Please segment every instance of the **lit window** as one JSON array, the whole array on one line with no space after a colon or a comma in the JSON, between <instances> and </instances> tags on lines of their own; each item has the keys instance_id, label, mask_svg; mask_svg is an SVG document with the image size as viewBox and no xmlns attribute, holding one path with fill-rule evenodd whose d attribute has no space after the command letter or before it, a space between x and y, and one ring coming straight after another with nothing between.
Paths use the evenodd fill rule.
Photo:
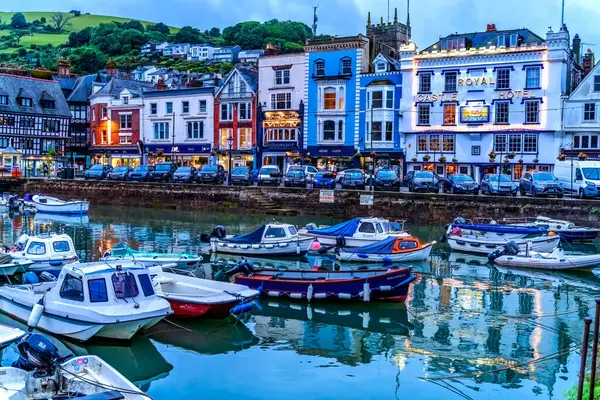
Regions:
<instances>
[{"instance_id":1,"label":"lit window","mask_svg":"<svg viewBox=\"0 0 600 400\"><path fill-rule=\"evenodd\" d=\"M440 135L430 135L429 138L429 150L433 152L439 152L440 150Z\"/></svg>"},{"instance_id":2,"label":"lit window","mask_svg":"<svg viewBox=\"0 0 600 400\"><path fill-rule=\"evenodd\" d=\"M417 140L418 148L418 152L427 152L428 150L428 144L427 135L418 135Z\"/></svg>"},{"instance_id":3,"label":"lit window","mask_svg":"<svg viewBox=\"0 0 600 400\"><path fill-rule=\"evenodd\" d=\"M101 130L101 144L107 144L108 142L108 138L107 131L103 130L102 132Z\"/></svg>"},{"instance_id":4,"label":"lit window","mask_svg":"<svg viewBox=\"0 0 600 400\"><path fill-rule=\"evenodd\" d=\"M252 146L252 129L250 128L239 128L238 131L238 148L240 149L244 149L251 148Z\"/></svg>"},{"instance_id":5,"label":"lit window","mask_svg":"<svg viewBox=\"0 0 600 400\"><path fill-rule=\"evenodd\" d=\"M444 125L455 125L456 123L456 104L444 104L443 115L443 121Z\"/></svg>"},{"instance_id":6,"label":"lit window","mask_svg":"<svg viewBox=\"0 0 600 400\"><path fill-rule=\"evenodd\" d=\"M455 135L449 134L445 134L443 135L442 150L444 152L454 152L455 150Z\"/></svg>"},{"instance_id":7,"label":"lit window","mask_svg":"<svg viewBox=\"0 0 600 400\"><path fill-rule=\"evenodd\" d=\"M334 88L326 88L324 92L324 109L327 110L332 110L336 109L336 89Z\"/></svg>"}]
</instances>

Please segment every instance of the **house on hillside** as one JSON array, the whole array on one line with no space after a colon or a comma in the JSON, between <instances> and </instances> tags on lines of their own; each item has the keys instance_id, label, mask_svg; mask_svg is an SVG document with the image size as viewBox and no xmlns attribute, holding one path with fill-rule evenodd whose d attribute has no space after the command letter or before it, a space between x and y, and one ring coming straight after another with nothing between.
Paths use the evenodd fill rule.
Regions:
<instances>
[{"instance_id":1,"label":"house on hillside","mask_svg":"<svg viewBox=\"0 0 600 400\"><path fill-rule=\"evenodd\" d=\"M238 60L238 56L240 52L240 46L234 45L236 46L226 46L214 49L212 61L220 63L236 63Z\"/></svg>"},{"instance_id":2,"label":"house on hillside","mask_svg":"<svg viewBox=\"0 0 600 400\"><path fill-rule=\"evenodd\" d=\"M199 44L190 44L189 52L187 56L187 61L201 61L208 60L212 59L215 50L215 46L209 43L201 43Z\"/></svg>"},{"instance_id":3,"label":"house on hillside","mask_svg":"<svg viewBox=\"0 0 600 400\"><path fill-rule=\"evenodd\" d=\"M238 57L238 62L245 64L257 64L260 57L264 54L264 50L260 49L261 50L244 50L239 52Z\"/></svg>"}]
</instances>

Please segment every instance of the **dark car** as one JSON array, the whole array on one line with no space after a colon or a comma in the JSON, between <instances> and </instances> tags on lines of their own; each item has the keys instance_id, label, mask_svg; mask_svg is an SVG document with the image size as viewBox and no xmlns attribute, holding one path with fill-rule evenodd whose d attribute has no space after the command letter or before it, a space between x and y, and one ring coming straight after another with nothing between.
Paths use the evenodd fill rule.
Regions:
<instances>
[{"instance_id":1,"label":"dark car","mask_svg":"<svg viewBox=\"0 0 600 400\"><path fill-rule=\"evenodd\" d=\"M420 191L427 192L438 192L440 184L438 178L433 172L429 171L414 171L414 174L408 179L407 184L408 188L410 192L416 192Z\"/></svg>"},{"instance_id":2,"label":"dark car","mask_svg":"<svg viewBox=\"0 0 600 400\"><path fill-rule=\"evenodd\" d=\"M548 172L528 172L523 175L520 181L520 191L521 195L529 194L534 197L539 196L556 196L560 198L564 197L564 189L562 185L552 173Z\"/></svg>"},{"instance_id":3,"label":"dark car","mask_svg":"<svg viewBox=\"0 0 600 400\"><path fill-rule=\"evenodd\" d=\"M443 193L451 192L449 193L469 193L477 195L479 192L480 188L476 181L470 176L465 174L454 174L449 176L445 179L441 181Z\"/></svg>"},{"instance_id":4,"label":"dark car","mask_svg":"<svg viewBox=\"0 0 600 400\"><path fill-rule=\"evenodd\" d=\"M365 178L363 173L359 170L345 170L342 178L341 179L341 183L342 189L350 189L365 190Z\"/></svg>"},{"instance_id":5,"label":"dark car","mask_svg":"<svg viewBox=\"0 0 600 400\"><path fill-rule=\"evenodd\" d=\"M336 182L335 179L335 175L330 171L325 170L323 171L318 171L313 180L313 187L318 188L335 189Z\"/></svg>"},{"instance_id":6,"label":"dark car","mask_svg":"<svg viewBox=\"0 0 600 400\"><path fill-rule=\"evenodd\" d=\"M115 168L108 174L108 179L111 180L116 180L125 181L128 179L129 175L133 170L134 169L128 166L120 166Z\"/></svg>"},{"instance_id":7,"label":"dark car","mask_svg":"<svg viewBox=\"0 0 600 400\"><path fill-rule=\"evenodd\" d=\"M408 186L408 181L411 180L414 175L414 173L417 171L412 170L414 171L410 171L402 178L401 185L402 186Z\"/></svg>"},{"instance_id":8,"label":"dark car","mask_svg":"<svg viewBox=\"0 0 600 400\"><path fill-rule=\"evenodd\" d=\"M205 165L196 175L197 182L201 183L205 183L222 184L225 180L225 171L223 166L219 165Z\"/></svg>"},{"instance_id":9,"label":"dark car","mask_svg":"<svg viewBox=\"0 0 600 400\"><path fill-rule=\"evenodd\" d=\"M307 181L306 176L303 170L298 169L294 169L289 171L285 177L284 182L284 187L300 187L305 188Z\"/></svg>"},{"instance_id":10,"label":"dark car","mask_svg":"<svg viewBox=\"0 0 600 400\"><path fill-rule=\"evenodd\" d=\"M267 165L260 168L258 175L258 180L257 182L258 186L272 185L273 186L279 186L281 179L281 173L279 167L275 165Z\"/></svg>"},{"instance_id":11,"label":"dark car","mask_svg":"<svg viewBox=\"0 0 600 400\"><path fill-rule=\"evenodd\" d=\"M516 182L514 182L510 176L505 174L486 174L482 179L480 186L482 194L495 195L505 195L516 196L519 186Z\"/></svg>"},{"instance_id":12,"label":"dark car","mask_svg":"<svg viewBox=\"0 0 600 400\"><path fill-rule=\"evenodd\" d=\"M252 170L248 167L237 167L233 169L231 175L232 185L244 185L251 186L254 182L254 178Z\"/></svg>"},{"instance_id":13,"label":"dark car","mask_svg":"<svg viewBox=\"0 0 600 400\"><path fill-rule=\"evenodd\" d=\"M98 164L94 165L84 173L84 179L89 180L87 179L92 179L101 180L106 178L108 174L112 171L112 167L108 165Z\"/></svg>"},{"instance_id":14,"label":"dark car","mask_svg":"<svg viewBox=\"0 0 600 400\"><path fill-rule=\"evenodd\" d=\"M137 167L131 172L130 173L128 179L131 181L148 181L150 177L150 175L154 170L154 166L148 165L141 165Z\"/></svg>"},{"instance_id":15,"label":"dark car","mask_svg":"<svg viewBox=\"0 0 600 400\"><path fill-rule=\"evenodd\" d=\"M173 177L173 182L181 182L190 183L194 181L196 172L196 168L188 166L183 166L185 167L180 167L174 172Z\"/></svg>"},{"instance_id":16,"label":"dark car","mask_svg":"<svg viewBox=\"0 0 600 400\"><path fill-rule=\"evenodd\" d=\"M374 190L384 190L388 191L392 190L399 191L400 187L400 180L398 176L394 170L384 169L380 169L375 176L375 181Z\"/></svg>"},{"instance_id":17,"label":"dark car","mask_svg":"<svg viewBox=\"0 0 600 400\"><path fill-rule=\"evenodd\" d=\"M176 164L169 162L164 162L156 164L154 171L150 175L150 180L155 181L160 181L169 182L172 180L174 172L177 168Z\"/></svg>"}]
</instances>

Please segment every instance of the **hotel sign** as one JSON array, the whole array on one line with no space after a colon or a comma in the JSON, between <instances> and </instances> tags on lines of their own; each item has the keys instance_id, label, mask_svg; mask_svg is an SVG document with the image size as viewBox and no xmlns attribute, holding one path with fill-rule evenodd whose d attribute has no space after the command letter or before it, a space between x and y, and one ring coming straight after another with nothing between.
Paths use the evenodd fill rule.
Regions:
<instances>
[{"instance_id":1,"label":"hotel sign","mask_svg":"<svg viewBox=\"0 0 600 400\"><path fill-rule=\"evenodd\" d=\"M460 106L460 123L470 123L489 122L490 118L490 107L487 105L469 105L465 106Z\"/></svg>"},{"instance_id":2,"label":"hotel sign","mask_svg":"<svg viewBox=\"0 0 600 400\"><path fill-rule=\"evenodd\" d=\"M281 127L298 128L301 124L299 112L295 111L271 111L267 112L264 112L263 128Z\"/></svg>"}]
</instances>

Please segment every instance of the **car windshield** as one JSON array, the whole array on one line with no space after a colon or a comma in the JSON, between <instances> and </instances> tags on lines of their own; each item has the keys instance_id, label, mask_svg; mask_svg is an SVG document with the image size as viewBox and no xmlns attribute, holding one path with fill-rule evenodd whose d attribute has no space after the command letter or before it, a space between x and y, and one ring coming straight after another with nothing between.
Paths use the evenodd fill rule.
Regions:
<instances>
[{"instance_id":1,"label":"car windshield","mask_svg":"<svg viewBox=\"0 0 600 400\"><path fill-rule=\"evenodd\" d=\"M100 164L97 164L93 166L90 169L90 171L100 171L104 169L104 166Z\"/></svg>"},{"instance_id":2,"label":"car windshield","mask_svg":"<svg viewBox=\"0 0 600 400\"><path fill-rule=\"evenodd\" d=\"M459 182L472 182L473 180L470 176L462 175L454 175L450 177L451 180Z\"/></svg>"},{"instance_id":3,"label":"car windshield","mask_svg":"<svg viewBox=\"0 0 600 400\"><path fill-rule=\"evenodd\" d=\"M147 166L140 166L136 168L135 167L135 171L142 172L146 171L150 168Z\"/></svg>"},{"instance_id":4,"label":"car windshield","mask_svg":"<svg viewBox=\"0 0 600 400\"><path fill-rule=\"evenodd\" d=\"M191 167L181 167L176 170L176 173L190 173L191 171Z\"/></svg>"},{"instance_id":5,"label":"car windshield","mask_svg":"<svg viewBox=\"0 0 600 400\"><path fill-rule=\"evenodd\" d=\"M344 173L344 178L355 179L361 179L362 177L362 173L358 171L350 171Z\"/></svg>"},{"instance_id":6,"label":"car windshield","mask_svg":"<svg viewBox=\"0 0 600 400\"><path fill-rule=\"evenodd\" d=\"M545 181L556 180L556 179L552 173L535 173L537 174L533 174L534 179L536 180Z\"/></svg>"},{"instance_id":7,"label":"car windshield","mask_svg":"<svg viewBox=\"0 0 600 400\"><path fill-rule=\"evenodd\" d=\"M377 177L380 178L397 178L397 176L395 172L391 170L385 170L387 171L382 171L378 172Z\"/></svg>"},{"instance_id":8,"label":"car windshield","mask_svg":"<svg viewBox=\"0 0 600 400\"><path fill-rule=\"evenodd\" d=\"M128 167L118 167L114 169L113 172L119 173L126 172L128 171Z\"/></svg>"},{"instance_id":9,"label":"car windshield","mask_svg":"<svg viewBox=\"0 0 600 400\"><path fill-rule=\"evenodd\" d=\"M500 182L512 182L512 179L507 175L500 175L500 177L499 179L498 175L493 175L489 176L489 181L492 182L498 182L498 178L499 180L500 178Z\"/></svg>"},{"instance_id":10,"label":"car windshield","mask_svg":"<svg viewBox=\"0 0 600 400\"><path fill-rule=\"evenodd\" d=\"M217 166L204 166L201 171L204 172L216 172L217 170Z\"/></svg>"},{"instance_id":11,"label":"car windshield","mask_svg":"<svg viewBox=\"0 0 600 400\"><path fill-rule=\"evenodd\" d=\"M248 174L249 169L246 167L237 167L232 170L232 174L238 174L243 175Z\"/></svg>"},{"instance_id":12,"label":"car windshield","mask_svg":"<svg viewBox=\"0 0 600 400\"><path fill-rule=\"evenodd\" d=\"M275 167L264 167L260 169L260 174L264 175L268 175L273 173L277 173L279 172L277 168Z\"/></svg>"},{"instance_id":13,"label":"car windshield","mask_svg":"<svg viewBox=\"0 0 600 400\"><path fill-rule=\"evenodd\" d=\"M416 172L414 176L416 178L428 178L432 179L433 177L433 173L431 172Z\"/></svg>"},{"instance_id":14,"label":"car windshield","mask_svg":"<svg viewBox=\"0 0 600 400\"><path fill-rule=\"evenodd\" d=\"M170 170L171 168L171 164L159 164L156 166L156 170L159 171L163 171Z\"/></svg>"},{"instance_id":15,"label":"car windshield","mask_svg":"<svg viewBox=\"0 0 600 400\"><path fill-rule=\"evenodd\" d=\"M303 171L299 170L292 170L294 171L289 171L287 176L291 178L303 178L304 176L304 175Z\"/></svg>"},{"instance_id":16,"label":"car windshield","mask_svg":"<svg viewBox=\"0 0 600 400\"><path fill-rule=\"evenodd\" d=\"M333 178L333 174L329 171L319 171L316 175L316 177L323 178Z\"/></svg>"},{"instance_id":17,"label":"car windshield","mask_svg":"<svg viewBox=\"0 0 600 400\"><path fill-rule=\"evenodd\" d=\"M584 175L586 179L600 180L600 168L582 168L583 172Z\"/></svg>"}]
</instances>

